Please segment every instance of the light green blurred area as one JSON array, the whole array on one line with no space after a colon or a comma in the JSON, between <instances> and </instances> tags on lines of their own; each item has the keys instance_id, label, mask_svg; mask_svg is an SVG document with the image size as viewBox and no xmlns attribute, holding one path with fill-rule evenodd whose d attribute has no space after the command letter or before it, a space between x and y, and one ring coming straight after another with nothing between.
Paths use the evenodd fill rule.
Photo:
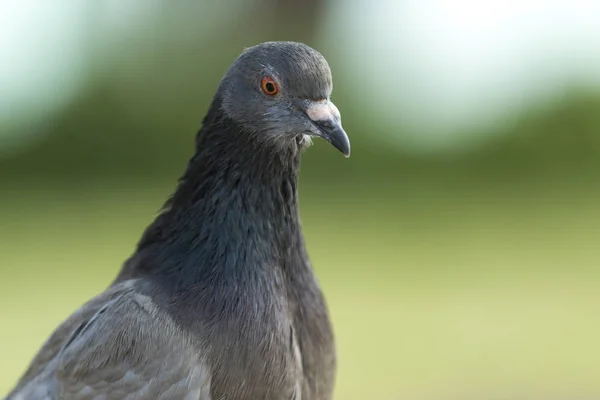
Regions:
<instances>
[{"instance_id":1,"label":"light green blurred area","mask_svg":"<svg viewBox=\"0 0 600 400\"><path fill-rule=\"evenodd\" d=\"M108 285L173 188L193 149L193 138L215 88L225 69L244 46L268 39L303 40L323 51L332 65L335 83L334 98L352 141L352 156L347 160L321 140L304 154L300 190L302 219L309 252L329 304L338 343L339 365L336 399L425 399L429 400L534 399L570 400L600 398L600 344L600 120L600 94L593 85L568 88L558 96L523 105L519 112L485 130L464 133L453 152L416 152L406 144L420 135L377 115L380 102L411 102L401 91L392 99L377 98L377 87L350 74L368 66L369 60L349 66L330 36L323 40L323 23L335 2L310 1L312 11L294 9L294 2L271 0L241 11L214 8L211 26L194 23L204 6L163 9L144 23L118 25L138 32L127 40L118 36L98 50L93 39L104 34L96 7L89 3L88 35L74 38L87 50L81 75L60 75L61 81L79 85L76 93L48 115L31 113L25 106L13 114L0 112L0 396L9 391L51 331L79 306ZM39 95L51 100L67 91L65 86Z\"/></svg>"}]
</instances>

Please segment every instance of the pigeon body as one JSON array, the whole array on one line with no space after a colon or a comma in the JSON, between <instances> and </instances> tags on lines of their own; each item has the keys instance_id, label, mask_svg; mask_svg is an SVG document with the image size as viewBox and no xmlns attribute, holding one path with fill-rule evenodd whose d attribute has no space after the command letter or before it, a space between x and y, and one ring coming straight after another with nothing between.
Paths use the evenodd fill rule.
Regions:
<instances>
[{"instance_id":1,"label":"pigeon body","mask_svg":"<svg viewBox=\"0 0 600 400\"><path fill-rule=\"evenodd\" d=\"M48 339L8 398L12 400L29 399L54 400L180 399L189 400L331 400L336 366L334 339L326 304L309 261L302 236L296 195L301 152L314 136L323 137L348 156L350 143L340 124L339 113L329 99L332 87L329 66L320 54L306 45L290 42L269 42L247 49L228 70L217 91L196 139L196 150L177 188L154 222L146 229L135 251L110 287L71 315Z\"/></svg>"}]
</instances>

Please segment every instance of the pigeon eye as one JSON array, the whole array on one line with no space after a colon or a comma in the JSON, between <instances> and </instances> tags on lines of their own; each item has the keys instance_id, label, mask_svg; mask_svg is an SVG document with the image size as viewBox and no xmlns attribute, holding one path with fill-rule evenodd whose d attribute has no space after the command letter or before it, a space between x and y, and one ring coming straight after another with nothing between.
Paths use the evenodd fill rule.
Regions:
<instances>
[{"instance_id":1,"label":"pigeon eye","mask_svg":"<svg viewBox=\"0 0 600 400\"><path fill-rule=\"evenodd\" d=\"M261 85L263 92L271 96L276 95L278 92L278 87L276 82L270 77L263 77Z\"/></svg>"}]
</instances>

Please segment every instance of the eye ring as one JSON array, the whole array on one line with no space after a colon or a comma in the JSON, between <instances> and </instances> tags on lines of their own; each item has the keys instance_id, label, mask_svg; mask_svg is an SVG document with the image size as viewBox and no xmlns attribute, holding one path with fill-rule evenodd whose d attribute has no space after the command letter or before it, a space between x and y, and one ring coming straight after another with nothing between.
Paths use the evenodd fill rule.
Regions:
<instances>
[{"instance_id":1,"label":"eye ring","mask_svg":"<svg viewBox=\"0 0 600 400\"><path fill-rule=\"evenodd\" d=\"M264 93L270 96L273 96L277 94L279 90L278 91L278 86L274 79L270 77L267 76L262 78L261 87Z\"/></svg>"}]
</instances>

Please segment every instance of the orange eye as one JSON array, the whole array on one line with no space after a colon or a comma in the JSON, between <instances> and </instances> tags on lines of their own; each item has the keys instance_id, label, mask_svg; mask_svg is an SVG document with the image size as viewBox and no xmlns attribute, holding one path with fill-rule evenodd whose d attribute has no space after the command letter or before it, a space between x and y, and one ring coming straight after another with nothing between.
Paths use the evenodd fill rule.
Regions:
<instances>
[{"instance_id":1,"label":"orange eye","mask_svg":"<svg viewBox=\"0 0 600 400\"><path fill-rule=\"evenodd\" d=\"M272 96L277 94L278 92L278 87L276 82L270 77L264 77L262 80L261 86L263 91L267 94Z\"/></svg>"}]
</instances>

